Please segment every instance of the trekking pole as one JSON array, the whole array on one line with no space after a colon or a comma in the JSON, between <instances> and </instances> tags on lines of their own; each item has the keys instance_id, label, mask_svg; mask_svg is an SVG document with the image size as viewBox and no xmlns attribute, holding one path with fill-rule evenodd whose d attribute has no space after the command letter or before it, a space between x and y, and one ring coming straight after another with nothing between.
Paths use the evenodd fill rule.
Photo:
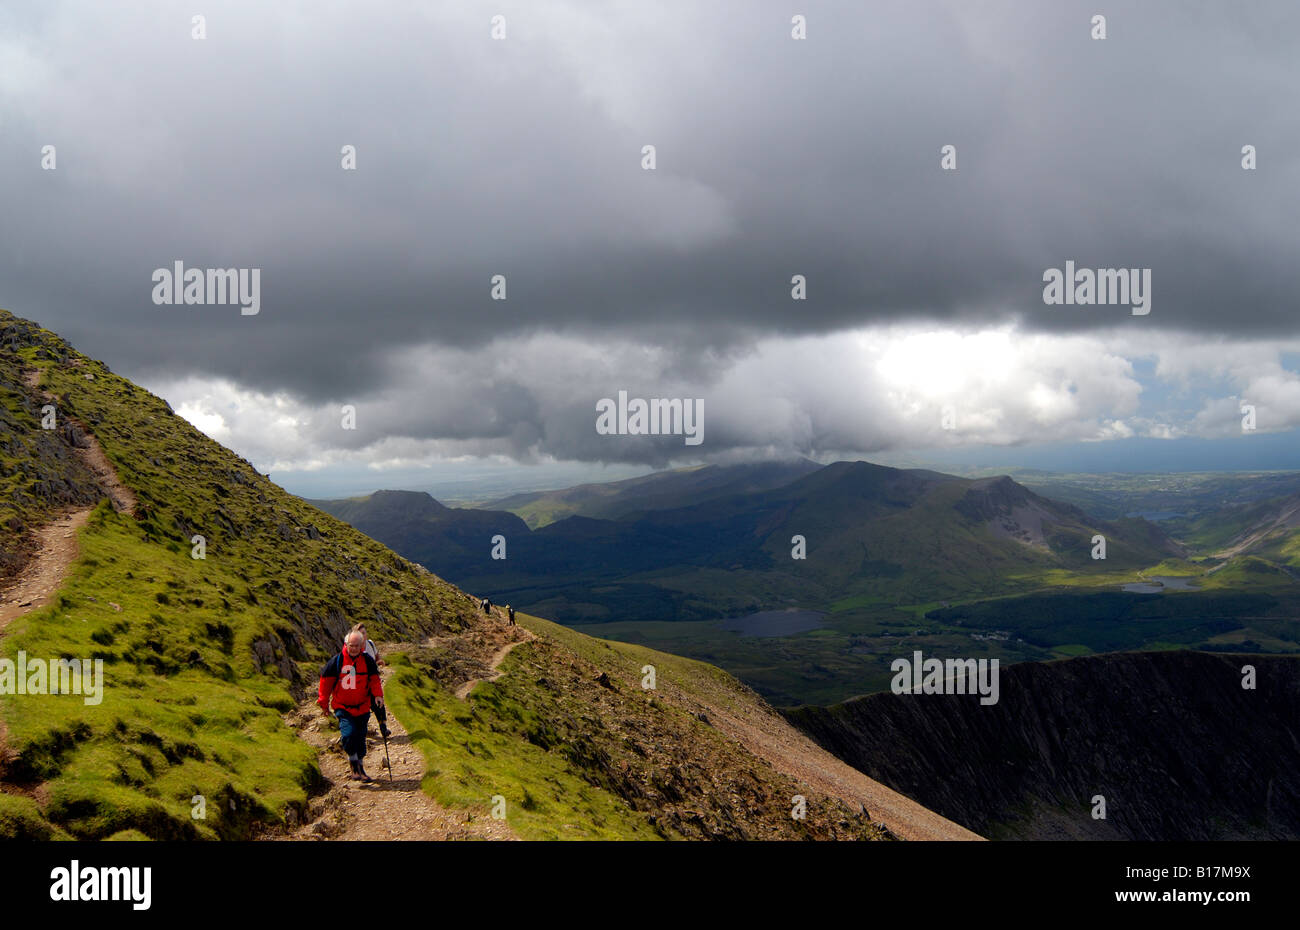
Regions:
<instances>
[{"instance_id":1,"label":"trekking pole","mask_svg":"<svg viewBox=\"0 0 1300 930\"><path fill-rule=\"evenodd\" d=\"M387 738L383 731L383 728L380 729L382 739L385 753L385 759L390 777L390 784L393 784L393 773L387 747ZM385 718L387 717L386 708L385 709Z\"/></svg>"}]
</instances>

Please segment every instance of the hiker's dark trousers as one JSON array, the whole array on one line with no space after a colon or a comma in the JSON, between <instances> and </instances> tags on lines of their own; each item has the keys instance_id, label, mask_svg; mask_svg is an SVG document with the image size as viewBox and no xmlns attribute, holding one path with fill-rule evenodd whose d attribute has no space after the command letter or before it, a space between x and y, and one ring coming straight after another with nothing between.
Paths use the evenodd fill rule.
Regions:
<instances>
[{"instance_id":1,"label":"hiker's dark trousers","mask_svg":"<svg viewBox=\"0 0 1300 930\"><path fill-rule=\"evenodd\" d=\"M370 713L366 712L359 715L352 715L342 710L335 710L335 715L339 722L342 746L349 757L360 759L366 755L366 733Z\"/></svg>"}]
</instances>

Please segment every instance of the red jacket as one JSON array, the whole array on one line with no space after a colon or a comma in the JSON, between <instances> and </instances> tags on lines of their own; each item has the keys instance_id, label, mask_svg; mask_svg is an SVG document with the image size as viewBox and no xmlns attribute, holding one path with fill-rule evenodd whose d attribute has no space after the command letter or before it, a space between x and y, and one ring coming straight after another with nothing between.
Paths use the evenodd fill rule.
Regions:
<instances>
[{"instance_id":1,"label":"red jacket","mask_svg":"<svg viewBox=\"0 0 1300 930\"><path fill-rule=\"evenodd\" d=\"M374 659L362 650L354 659L345 650L334 656L322 670L319 684L318 705L328 714L332 710L343 710L354 717L371 711L371 697L382 698L383 694L379 671Z\"/></svg>"}]
</instances>

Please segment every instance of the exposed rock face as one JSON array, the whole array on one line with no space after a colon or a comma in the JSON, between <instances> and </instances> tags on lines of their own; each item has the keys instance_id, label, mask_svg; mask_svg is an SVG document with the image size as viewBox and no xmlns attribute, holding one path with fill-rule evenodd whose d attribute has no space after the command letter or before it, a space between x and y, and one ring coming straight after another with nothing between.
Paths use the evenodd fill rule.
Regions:
<instances>
[{"instance_id":1,"label":"exposed rock face","mask_svg":"<svg viewBox=\"0 0 1300 930\"><path fill-rule=\"evenodd\" d=\"M861 771L972 830L995 839L1126 839L1159 840L1300 839L1300 658L1177 652L1111 654L1045 663L1026 663L1002 668L999 703L982 707L977 696L876 694L827 708L802 707L785 715L821 745ZM1257 675L1255 690L1243 688L1242 666L1254 665ZM1094 819L1095 796L1104 796L1106 819Z\"/></svg>"}]
</instances>

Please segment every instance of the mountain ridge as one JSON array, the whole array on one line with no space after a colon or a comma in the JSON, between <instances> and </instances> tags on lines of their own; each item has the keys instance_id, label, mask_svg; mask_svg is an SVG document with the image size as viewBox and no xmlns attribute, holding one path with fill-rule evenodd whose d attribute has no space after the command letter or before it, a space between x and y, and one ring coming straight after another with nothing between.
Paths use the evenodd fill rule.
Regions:
<instances>
[{"instance_id":1,"label":"mountain ridge","mask_svg":"<svg viewBox=\"0 0 1300 930\"><path fill-rule=\"evenodd\" d=\"M804 707L783 712L800 730L847 763L971 829L997 839L1111 839L1173 841L1300 838L1300 749L1295 722L1300 716L1300 658L1168 651L1116 653L1002 668L1000 698L992 707L965 696L878 693L824 708ZM1097 795L1105 799L1105 818L1095 817ZM1255 669L1247 688L1244 666Z\"/></svg>"},{"instance_id":2,"label":"mountain ridge","mask_svg":"<svg viewBox=\"0 0 1300 930\"><path fill-rule=\"evenodd\" d=\"M656 616L660 619L713 619L798 603L809 607L859 595L906 605L1034 589L1033 577L1060 570L1079 576L1143 568L1187 553L1157 526L1141 519L1096 520L1073 505L1048 500L1008 478L966 479L922 469L898 469L861 461L825 465L776 488L725 494L685 506L629 511L611 520L576 513L531 530L510 512L451 508L426 521L384 520L366 498L318 503L411 559L436 565L458 583L499 592L497 598L574 623ZM1096 535L1107 538L1106 561L1091 558ZM497 558L490 540L499 534L507 540L507 558ZM792 558L792 548L800 537L806 542L803 560Z\"/></svg>"}]
</instances>

